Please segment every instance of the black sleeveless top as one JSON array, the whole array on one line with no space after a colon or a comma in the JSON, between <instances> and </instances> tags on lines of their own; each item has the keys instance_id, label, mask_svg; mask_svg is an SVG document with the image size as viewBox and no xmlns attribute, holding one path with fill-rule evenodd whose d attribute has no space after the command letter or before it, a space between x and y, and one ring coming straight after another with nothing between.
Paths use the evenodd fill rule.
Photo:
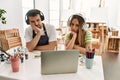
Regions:
<instances>
[{"instance_id":1,"label":"black sleeveless top","mask_svg":"<svg viewBox=\"0 0 120 80\"><path fill-rule=\"evenodd\" d=\"M45 35L41 35L41 36L37 44L37 46L40 46L49 44L49 38L46 31L45 25L43 23L43 28ZM36 34L34 30L33 31L33 39L36 35Z\"/></svg>"}]
</instances>

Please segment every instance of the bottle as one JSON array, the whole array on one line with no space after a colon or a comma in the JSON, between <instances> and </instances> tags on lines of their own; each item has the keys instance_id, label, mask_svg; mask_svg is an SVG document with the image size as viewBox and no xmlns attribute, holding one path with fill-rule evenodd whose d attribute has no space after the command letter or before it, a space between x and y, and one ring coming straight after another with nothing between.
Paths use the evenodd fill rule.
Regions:
<instances>
[{"instance_id":1,"label":"bottle","mask_svg":"<svg viewBox=\"0 0 120 80\"><path fill-rule=\"evenodd\" d=\"M28 57L28 50L29 49L25 48L25 58L27 61Z\"/></svg>"}]
</instances>

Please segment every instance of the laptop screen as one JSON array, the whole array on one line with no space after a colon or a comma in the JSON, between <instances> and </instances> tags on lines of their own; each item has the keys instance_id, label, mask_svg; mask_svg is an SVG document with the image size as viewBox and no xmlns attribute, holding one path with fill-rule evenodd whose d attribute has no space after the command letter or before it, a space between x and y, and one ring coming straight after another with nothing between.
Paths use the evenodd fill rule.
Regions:
<instances>
[{"instance_id":1,"label":"laptop screen","mask_svg":"<svg viewBox=\"0 0 120 80\"><path fill-rule=\"evenodd\" d=\"M68 73L72 73L77 72L78 64L79 51L77 50L63 50L59 51L42 51L41 54L41 73L44 74L59 74Z\"/></svg>"}]
</instances>

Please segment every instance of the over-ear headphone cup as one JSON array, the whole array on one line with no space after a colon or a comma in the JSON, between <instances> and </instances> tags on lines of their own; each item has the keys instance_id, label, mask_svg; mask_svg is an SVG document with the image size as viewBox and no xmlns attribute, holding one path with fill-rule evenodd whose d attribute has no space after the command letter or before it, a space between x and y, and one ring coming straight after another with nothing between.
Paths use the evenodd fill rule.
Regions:
<instances>
[{"instance_id":1,"label":"over-ear headphone cup","mask_svg":"<svg viewBox=\"0 0 120 80\"><path fill-rule=\"evenodd\" d=\"M45 20L44 15L40 10L40 13L41 21Z\"/></svg>"},{"instance_id":2,"label":"over-ear headphone cup","mask_svg":"<svg viewBox=\"0 0 120 80\"><path fill-rule=\"evenodd\" d=\"M27 18L26 23L29 24L29 20Z\"/></svg>"},{"instance_id":3,"label":"over-ear headphone cup","mask_svg":"<svg viewBox=\"0 0 120 80\"><path fill-rule=\"evenodd\" d=\"M41 19L42 22L44 20L44 16L40 15Z\"/></svg>"},{"instance_id":4,"label":"over-ear headphone cup","mask_svg":"<svg viewBox=\"0 0 120 80\"><path fill-rule=\"evenodd\" d=\"M41 21L45 20L44 19L44 16L43 15L39 15L41 16Z\"/></svg>"}]
</instances>

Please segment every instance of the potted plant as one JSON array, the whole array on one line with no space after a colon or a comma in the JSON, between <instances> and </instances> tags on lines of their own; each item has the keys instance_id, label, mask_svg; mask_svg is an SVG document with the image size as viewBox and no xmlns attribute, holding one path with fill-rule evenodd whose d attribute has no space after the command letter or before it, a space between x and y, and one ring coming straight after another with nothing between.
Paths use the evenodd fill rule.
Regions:
<instances>
[{"instance_id":1,"label":"potted plant","mask_svg":"<svg viewBox=\"0 0 120 80\"><path fill-rule=\"evenodd\" d=\"M7 20L6 22L6 17L3 15L7 13L4 9L0 9L0 20L2 24L6 24Z\"/></svg>"}]
</instances>

